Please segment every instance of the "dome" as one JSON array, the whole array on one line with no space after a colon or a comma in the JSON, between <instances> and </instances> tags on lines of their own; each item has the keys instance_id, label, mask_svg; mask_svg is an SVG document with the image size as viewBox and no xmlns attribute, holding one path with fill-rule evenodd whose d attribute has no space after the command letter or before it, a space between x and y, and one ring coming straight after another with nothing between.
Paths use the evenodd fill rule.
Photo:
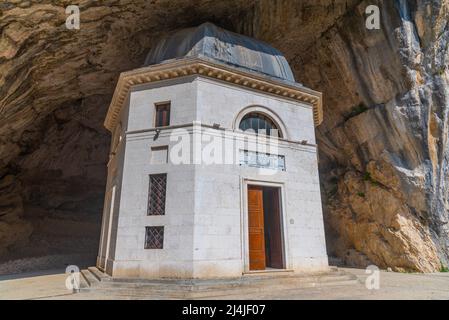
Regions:
<instances>
[{"instance_id":1,"label":"dome","mask_svg":"<svg viewBox=\"0 0 449 320\"><path fill-rule=\"evenodd\" d=\"M286 59L281 52L265 43L255 39L228 31L218 27L211 23L204 23L197 27L185 29L179 31L168 37L163 39L154 47L150 51L147 56L144 66L158 64L168 60L180 58L199 58L228 65L237 68L290 82L295 82L294 76Z\"/></svg>"}]
</instances>

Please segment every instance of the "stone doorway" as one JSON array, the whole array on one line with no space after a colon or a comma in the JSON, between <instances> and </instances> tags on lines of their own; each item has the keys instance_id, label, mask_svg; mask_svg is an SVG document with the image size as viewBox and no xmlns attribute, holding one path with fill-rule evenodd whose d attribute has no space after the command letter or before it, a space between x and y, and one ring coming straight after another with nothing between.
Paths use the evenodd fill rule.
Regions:
<instances>
[{"instance_id":1,"label":"stone doorway","mask_svg":"<svg viewBox=\"0 0 449 320\"><path fill-rule=\"evenodd\" d=\"M284 269L283 244L281 210L281 197L280 188L263 186L248 185L248 224L249 246L249 267L250 271L258 270L277 269Z\"/></svg>"}]
</instances>

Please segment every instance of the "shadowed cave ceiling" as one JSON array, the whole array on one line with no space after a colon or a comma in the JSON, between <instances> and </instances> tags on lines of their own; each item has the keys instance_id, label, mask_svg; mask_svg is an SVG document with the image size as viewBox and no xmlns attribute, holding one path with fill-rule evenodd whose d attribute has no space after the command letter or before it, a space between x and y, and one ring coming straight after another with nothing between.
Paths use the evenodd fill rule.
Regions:
<instances>
[{"instance_id":1,"label":"shadowed cave ceiling","mask_svg":"<svg viewBox=\"0 0 449 320\"><path fill-rule=\"evenodd\" d=\"M177 30L210 21L220 26L267 42L284 53L291 65L297 81L324 93L324 121L316 130L319 149L319 164L328 254L346 265L365 266L372 263L397 270L436 271L448 263L449 248L448 201L448 88L449 0L351 0L169 1L78 1L81 13L81 30L67 30L65 8L71 1L33 1L7 0L0 3L0 260L0 273L73 264L94 264L98 246L110 137L102 123L120 72L141 66L149 49L163 36ZM364 9L371 4L377 4L381 11L381 30L366 30Z\"/></svg>"}]
</instances>

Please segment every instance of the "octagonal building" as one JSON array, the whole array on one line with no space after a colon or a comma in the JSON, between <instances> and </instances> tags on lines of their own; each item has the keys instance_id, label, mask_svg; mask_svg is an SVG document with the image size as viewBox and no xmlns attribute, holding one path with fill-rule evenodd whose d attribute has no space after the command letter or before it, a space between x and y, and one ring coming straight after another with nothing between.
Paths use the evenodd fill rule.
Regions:
<instances>
[{"instance_id":1,"label":"octagonal building","mask_svg":"<svg viewBox=\"0 0 449 320\"><path fill-rule=\"evenodd\" d=\"M279 51L260 41L224 30L206 22L198 27L182 30L160 41L148 54L144 66L121 74L104 124L112 135L100 244L97 267L114 278L177 279L235 278L254 273L323 271L328 269L320 194L315 127L322 122L322 94L296 83L288 62Z\"/></svg>"}]
</instances>

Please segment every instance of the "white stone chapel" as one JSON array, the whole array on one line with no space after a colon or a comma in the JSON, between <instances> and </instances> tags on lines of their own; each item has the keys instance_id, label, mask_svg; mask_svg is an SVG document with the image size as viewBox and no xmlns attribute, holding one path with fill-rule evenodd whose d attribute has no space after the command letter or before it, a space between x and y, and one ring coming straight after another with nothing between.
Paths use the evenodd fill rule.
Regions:
<instances>
[{"instance_id":1,"label":"white stone chapel","mask_svg":"<svg viewBox=\"0 0 449 320\"><path fill-rule=\"evenodd\" d=\"M112 139L97 267L114 278L181 279L235 278L254 273L324 271L328 268L320 193L315 127L322 122L322 94L296 83L285 57L276 49L260 41L224 30L209 22L196 27L180 31L164 39L149 52L144 66L121 74L104 124L112 134Z\"/></svg>"}]
</instances>

